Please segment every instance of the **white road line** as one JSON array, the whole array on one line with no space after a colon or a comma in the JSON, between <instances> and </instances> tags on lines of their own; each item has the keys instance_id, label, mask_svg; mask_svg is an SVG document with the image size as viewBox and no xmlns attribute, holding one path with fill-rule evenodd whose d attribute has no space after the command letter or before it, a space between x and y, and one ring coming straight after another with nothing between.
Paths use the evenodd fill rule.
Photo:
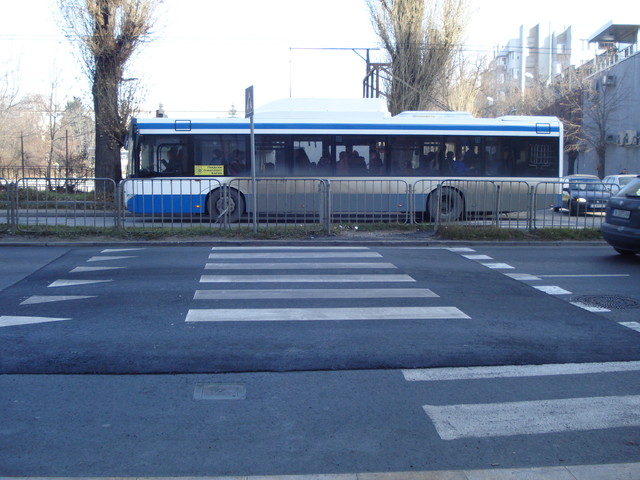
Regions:
<instances>
[{"instance_id":1,"label":"white road line","mask_svg":"<svg viewBox=\"0 0 640 480\"><path fill-rule=\"evenodd\" d=\"M209 259L271 259L302 258L306 259L317 258L378 258L382 257L379 253L366 251L346 252L341 252L257 252L235 253L215 253L209 254Z\"/></svg>"},{"instance_id":2,"label":"white road line","mask_svg":"<svg viewBox=\"0 0 640 480\"><path fill-rule=\"evenodd\" d=\"M406 381L447 381L504 378L536 377L541 376L572 375L594 374L603 373L633 371L640 371L640 361L631 361L629 362L617 362L595 363L526 365L514 366L497 366L475 367L416 369L401 370Z\"/></svg>"},{"instance_id":3,"label":"white road line","mask_svg":"<svg viewBox=\"0 0 640 480\"><path fill-rule=\"evenodd\" d=\"M295 299L299 298L310 299L325 299L346 298L350 299L361 298L438 298L439 296L430 290L414 288L415 289L268 289L236 290L197 290L194 296L194 300L214 300L237 299Z\"/></svg>"},{"instance_id":4,"label":"white road line","mask_svg":"<svg viewBox=\"0 0 640 480\"><path fill-rule=\"evenodd\" d=\"M64 287L81 285L85 285L98 283L111 282L111 279L107 280L72 280L60 279L62 280L57 280L51 283L48 287Z\"/></svg>"},{"instance_id":5,"label":"white road line","mask_svg":"<svg viewBox=\"0 0 640 480\"><path fill-rule=\"evenodd\" d=\"M397 269L396 266L390 263L381 262L377 263L373 262L360 263L352 262L329 262L325 263L315 262L292 262L270 263L258 263L252 262L250 263L208 263L204 266L206 270L228 270L251 269L267 270L268 269L377 269Z\"/></svg>"},{"instance_id":6,"label":"white road line","mask_svg":"<svg viewBox=\"0 0 640 480\"><path fill-rule=\"evenodd\" d=\"M319 282L336 282L340 283L347 282L416 282L413 278L405 274L364 274L324 275L321 274L317 275L202 275L200 283L218 283L249 282L253 283L260 282L269 283L276 282L280 283Z\"/></svg>"},{"instance_id":7,"label":"white road line","mask_svg":"<svg viewBox=\"0 0 640 480\"><path fill-rule=\"evenodd\" d=\"M24 305L46 303L75 300L91 298L97 298L94 296L55 296L32 296L21 302L20 305Z\"/></svg>"},{"instance_id":8,"label":"white road line","mask_svg":"<svg viewBox=\"0 0 640 480\"><path fill-rule=\"evenodd\" d=\"M71 318L59 318L43 317L21 316L0 316L0 327L15 326L42 323L63 321L67 320L71 320Z\"/></svg>"},{"instance_id":9,"label":"white road line","mask_svg":"<svg viewBox=\"0 0 640 480\"><path fill-rule=\"evenodd\" d=\"M137 256L93 256L86 261L89 262L104 261L123 260L121 259L137 258Z\"/></svg>"},{"instance_id":10,"label":"white road line","mask_svg":"<svg viewBox=\"0 0 640 480\"><path fill-rule=\"evenodd\" d=\"M533 281L540 280L542 279L538 276L533 275L524 273L505 273L505 275L515 280L524 281Z\"/></svg>"},{"instance_id":11,"label":"white road line","mask_svg":"<svg viewBox=\"0 0 640 480\"><path fill-rule=\"evenodd\" d=\"M185 322L243 322L304 321L365 320L420 320L443 319L471 319L456 307L367 307L365 308L295 308L273 309L190 309L187 315Z\"/></svg>"},{"instance_id":12,"label":"white road line","mask_svg":"<svg viewBox=\"0 0 640 480\"><path fill-rule=\"evenodd\" d=\"M534 286L532 287L536 289L548 294L555 295L559 295L570 294L573 293L569 291L561 288L557 286Z\"/></svg>"},{"instance_id":13,"label":"white road line","mask_svg":"<svg viewBox=\"0 0 640 480\"><path fill-rule=\"evenodd\" d=\"M227 247L212 247L211 251L228 251L239 250L239 251L254 250L318 250L322 251L329 250L369 250L369 247L345 246L258 246L260 247L252 246L231 246Z\"/></svg>"},{"instance_id":14,"label":"white road line","mask_svg":"<svg viewBox=\"0 0 640 480\"><path fill-rule=\"evenodd\" d=\"M508 265L510 264L502 263L482 263L483 266L493 269L512 269L515 267Z\"/></svg>"},{"instance_id":15,"label":"white road line","mask_svg":"<svg viewBox=\"0 0 640 480\"><path fill-rule=\"evenodd\" d=\"M493 258L487 255L461 255L465 258L472 260L493 260Z\"/></svg>"},{"instance_id":16,"label":"white road line","mask_svg":"<svg viewBox=\"0 0 640 480\"><path fill-rule=\"evenodd\" d=\"M620 325L624 326L636 331L640 332L640 323L636 322L619 322Z\"/></svg>"},{"instance_id":17,"label":"white road line","mask_svg":"<svg viewBox=\"0 0 640 480\"><path fill-rule=\"evenodd\" d=\"M473 438L553 433L640 426L640 396L612 396L608 397L596 397L486 404L467 404L442 406L424 405L423 408L432 421L440 437L444 440L454 440L464 438Z\"/></svg>"},{"instance_id":18,"label":"white road line","mask_svg":"<svg viewBox=\"0 0 640 480\"><path fill-rule=\"evenodd\" d=\"M573 301L572 300L571 304L578 307L591 312L598 313L606 312L610 312L611 310L601 307L594 306L585 304L581 302Z\"/></svg>"},{"instance_id":19,"label":"white road line","mask_svg":"<svg viewBox=\"0 0 640 480\"><path fill-rule=\"evenodd\" d=\"M560 274L558 275L537 275L538 277L545 278L583 278L604 277L629 277L630 274L575 274Z\"/></svg>"},{"instance_id":20,"label":"white road line","mask_svg":"<svg viewBox=\"0 0 640 480\"><path fill-rule=\"evenodd\" d=\"M97 271L101 271L119 269L124 269L127 267L76 267L69 272L71 273L80 273Z\"/></svg>"},{"instance_id":21,"label":"white road line","mask_svg":"<svg viewBox=\"0 0 640 480\"><path fill-rule=\"evenodd\" d=\"M461 252L475 252L475 250L471 248L467 247L451 247L446 249L452 252L460 253Z\"/></svg>"}]
</instances>

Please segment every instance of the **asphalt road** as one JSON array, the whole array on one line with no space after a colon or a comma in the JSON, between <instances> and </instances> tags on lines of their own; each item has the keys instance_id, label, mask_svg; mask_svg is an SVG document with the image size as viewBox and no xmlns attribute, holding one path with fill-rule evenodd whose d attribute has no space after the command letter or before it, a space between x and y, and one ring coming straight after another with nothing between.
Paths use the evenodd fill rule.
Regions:
<instances>
[{"instance_id":1,"label":"asphalt road","mask_svg":"<svg viewBox=\"0 0 640 480\"><path fill-rule=\"evenodd\" d=\"M340 247L282 248L189 246L0 248L0 476L143 476L266 475L549 467L637 462L640 457L640 324L640 260L619 257L609 247L481 246L454 248Z\"/></svg>"}]
</instances>

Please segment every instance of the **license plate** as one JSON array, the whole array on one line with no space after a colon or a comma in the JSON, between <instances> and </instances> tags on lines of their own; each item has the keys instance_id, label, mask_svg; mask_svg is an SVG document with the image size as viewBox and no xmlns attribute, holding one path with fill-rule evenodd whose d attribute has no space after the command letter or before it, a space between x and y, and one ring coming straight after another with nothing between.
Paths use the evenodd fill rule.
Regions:
<instances>
[{"instance_id":1,"label":"license plate","mask_svg":"<svg viewBox=\"0 0 640 480\"><path fill-rule=\"evenodd\" d=\"M628 219L630 218L631 211L625 210L614 209L612 212L612 216L617 218Z\"/></svg>"}]
</instances>

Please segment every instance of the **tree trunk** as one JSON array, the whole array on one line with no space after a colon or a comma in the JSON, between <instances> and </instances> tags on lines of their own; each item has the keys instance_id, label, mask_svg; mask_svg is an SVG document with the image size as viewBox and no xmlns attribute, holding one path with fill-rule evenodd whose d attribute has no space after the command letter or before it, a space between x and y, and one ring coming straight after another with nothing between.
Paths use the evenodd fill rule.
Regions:
<instances>
[{"instance_id":1,"label":"tree trunk","mask_svg":"<svg viewBox=\"0 0 640 480\"><path fill-rule=\"evenodd\" d=\"M605 175L606 150L606 146L599 146L595 149L597 154L598 159L597 164L597 173L599 178L603 179Z\"/></svg>"},{"instance_id":2,"label":"tree trunk","mask_svg":"<svg viewBox=\"0 0 640 480\"><path fill-rule=\"evenodd\" d=\"M118 70L111 59L96 59L96 69L93 84L93 92L95 115L96 147L95 154L95 178L110 179L116 184L122 180L120 160L120 150L123 140L114 137L118 129L114 128L118 118L118 87L119 75ZM114 185L110 182L101 182L100 191L112 192Z\"/></svg>"}]
</instances>

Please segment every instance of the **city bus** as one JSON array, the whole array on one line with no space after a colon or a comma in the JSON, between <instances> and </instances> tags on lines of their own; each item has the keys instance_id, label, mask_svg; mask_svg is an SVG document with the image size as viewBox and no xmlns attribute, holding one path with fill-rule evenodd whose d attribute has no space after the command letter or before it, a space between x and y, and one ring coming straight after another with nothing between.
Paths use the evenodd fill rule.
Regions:
<instances>
[{"instance_id":1,"label":"city bus","mask_svg":"<svg viewBox=\"0 0 640 480\"><path fill-rule=\"evenodd\" d=\"M502 185L510 184L511 200L503 203L505 211L525 210L527 206L521 192L540 182L557 180L562 174L563 131L561 122L556 117L506 116L495 118L475 118L468 113L409 111L391 117L382 99L336 100L305 100L289 99L274 102L256 111L254 124L255 172L251 164L249 119L132 118L127 142L128 166L123 188L125 208L135 214L198 214L216 220L224 214L228 220L237 221L257 208L260 213L318 213L320 195L329 195L330 214L355 212L379 214L413 211L430 219L437 214L446 220L456 220L468 214L495 211L497 193ZM251 188L255 174L256 186Z\"/></svg>"}]
</instances>

